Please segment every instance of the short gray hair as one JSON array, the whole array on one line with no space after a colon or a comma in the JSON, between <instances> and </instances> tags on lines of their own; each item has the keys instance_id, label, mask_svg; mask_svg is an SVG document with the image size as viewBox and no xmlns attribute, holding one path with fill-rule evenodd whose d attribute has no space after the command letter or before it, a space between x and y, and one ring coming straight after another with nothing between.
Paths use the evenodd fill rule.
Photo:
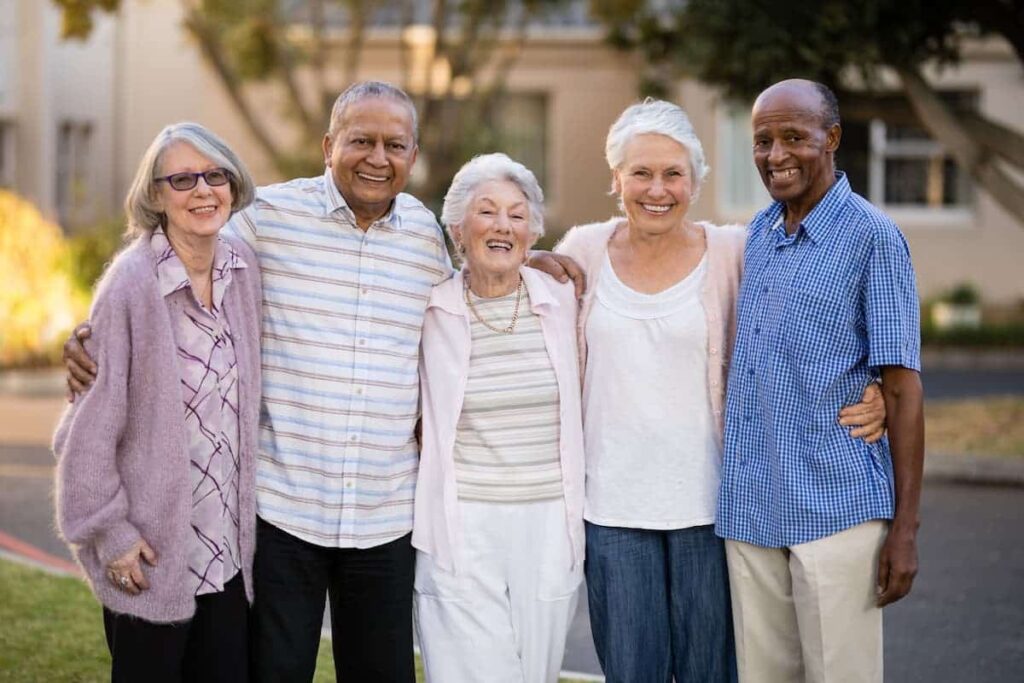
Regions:
<instances>
[{"instance_id":1,"label":"short gray hair","mask_svg":"<svg viewBox=\"0 0 1024 683\"><path fill-rule=\"evenodd\" d=\"M128 221L126 237L132 238L150 234L158 227L166 227L166 215L159 209L156 178L163 154L172 145L179 142L187 143L212 163L229 171L229 183L232 195L231 214L245 208L254 200L255 188L251 175L241 160L221 138L200 124L189 122L170 124L160 131L144 154L126 197L124 206Z\"/></svg>"},{"instance_id":2,"label":"short gray hair","mask_svg":"<svg viewBox=\"0 0 1024 683\"><path fill-rule=\"evenodd\" d=\"M610 128L606 141L606 159L612 171L620 169L625 160L625 150L630 141L637 135L650 134L663 135L677 142L687 149L689 155L692 176L693 198L696 199L701 185L710 169L706 163L703 148L685 111L677 105L666 101L647 98L643 102L632 105L625 110Z\"/></svg>"},{"instance_id":3,"label":"short gray hair","mask_svg":"<svg viewBox=\"0 0 1024 683\"><path fill-rule=\"evenodd\" d=\"M492 181L509 181L515 184L526 198L529 210L529 231L537 239L544 235L543 192L534 174L525 166L502 153L478 155L462 166L453 178L445 197L441 213L441 220L453 242L457 241L452 233L452 225L462 225L469 206L477 189L481 184Z\"/></svg>"},{"instance_id":4,"label":"short gray hair","mask_svg":"<svg viewBox=\"0 0 1024 683\"><path fill-rule=\"evenodd\" d=\"M414 142L418 142L418 114L414 103L408 94L400 88L389 83L381 81L361 81L350 86L338 96L332 108L328 130L328 136L334 137L348 107L356 102L370 98L383 98L390 99L405 105L409 111L412 124Z\"/></svg>"}]
</instances>

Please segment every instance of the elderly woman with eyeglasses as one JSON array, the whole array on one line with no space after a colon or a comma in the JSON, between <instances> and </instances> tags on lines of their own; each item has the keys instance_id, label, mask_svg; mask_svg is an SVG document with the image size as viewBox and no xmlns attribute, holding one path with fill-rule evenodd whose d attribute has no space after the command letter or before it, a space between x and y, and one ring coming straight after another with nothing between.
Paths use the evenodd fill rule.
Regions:
<instances>
[{"instance_id":1,"label":"elderly woman with eyeglasses","mask_svg":"<svg viewBox=\"0 0 1024 683\"><path fill-rule=\"evenodd\" d=\"M650 100L627 108L608 132L606 154L623 216L571 229L556 250L574 258L586 272L588 287L579 315L580 362L583 367L583 406L586 460L586 573L591 625L598 656L608 681L643 683L658 681L733 681L736 677L728 578L723 542L713 532L720 477L726 375L736 327L735 312L746 232L741 226L717 226L687 217L707 170L701 144L682 108L667 102ZM883 431L884 405L877 400L845 410L852 423L870 425L853 433L877 440ZM752 406L750 410L769 410L771 406Z\"/></svg>"},{"instance_id":2,"label":"elderly woman with eyeglasses","mask_svg":"<svg viewBox=\"0 0 1024 683\"><path fill-rule=\"evenodd\" d=\"M415 505L413 544L417 549L415 602L426 680L441 683L492 681L556 681L582 575L583 547L583 453L575 327L577 307L573 287L523 265L529 249L543 232L543 194L532 172L501 153L475 157L456 174L444 202L442 218L463 261L464 269L432 291L423 328L420 367L423 439Z\"/></svg>"},{"instance_id":3,"label":"elderly woman with eyeglasses","mask_svg":"<svg viewBox=\"0 0 1024 683\"><path fill-rule=\"evenodd\" d=\"M198 124L180 123L162 129L145 153L125 202L132 242L115 258L96 290L91 315L93 334L86 347L101 369L91 390L78 398L64 414L55 434L57 522L101 604L114 681L248 681L248 610L251 600L255 525L254 472L260 385L259 338L261 291L255 257L246 245L219 233L230 216L253 200L253 182L239 159L220 138Z\"/></svg>"}]
</instances>

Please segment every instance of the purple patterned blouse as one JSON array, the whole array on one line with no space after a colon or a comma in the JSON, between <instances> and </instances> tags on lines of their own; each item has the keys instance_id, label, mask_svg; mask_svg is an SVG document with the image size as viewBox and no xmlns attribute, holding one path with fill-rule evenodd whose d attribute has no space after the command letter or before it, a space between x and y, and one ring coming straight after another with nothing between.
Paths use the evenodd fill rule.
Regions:
<instances>
[{"instance_id":1,"label":"purple patterned blouse","mask_svg":"<svg viewBox=\"0 0 1024 683\"><path fill-rule=\"evenodd\" d=\"M160 289L170 311L180 371L185 422L188 433L193 505L191 519L193 535L189 542L188 564L196 595L217 592L240 570L238 485L240 464L239 460L238 379L234 346L226 314L221 308L226 290L231 283L233 269L247 266L226 242L218 239L213 266L212 311L201 305L193 293L186 270L162 230L156 230L151 238L151 247L156 254Z\"/></svg>"}]
</instances>

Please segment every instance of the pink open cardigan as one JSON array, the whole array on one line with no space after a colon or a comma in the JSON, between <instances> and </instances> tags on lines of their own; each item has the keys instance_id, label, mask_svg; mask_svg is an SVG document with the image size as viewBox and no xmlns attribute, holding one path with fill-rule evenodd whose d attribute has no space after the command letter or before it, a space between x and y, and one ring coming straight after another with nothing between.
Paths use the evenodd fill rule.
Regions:
<instances>
[{"instance_id":1,"label":"pink open cardigan","mask_svg":"<svg viewBox=\"0 0 1024 683\"><path fill-rule=\"evenodd\" d=\"M58 528L83 568L97 600L114 612L130 614L157 623L184 621L195 613L195 598L188 586L187 545L192 532L190 523L192 504L188 451L177 357L169 310L159 288L156 258L147 238L137 239L114 260L96 291L91 313L92 337L85 346L100 367L94 385L65 410L54 437L53 448L57 460L56 501ZM255 463L261 388L259 345L261 292L257 260L251 249L239 240L223 236L249 267L232 270L232 281L225 294L223 306L232 334L238 369L240 452L239 500L241 565L247 596L252 601L252 564L255 542ZM114 587L106 576L106 564L124 554L141 537L157 552L156 566L142 565L151 587L135 597Z\"/></svg>"},{"instance_id":2,"label":"pink open cardigan","mask_svg":"<svg viewBox=\"0 0 1024 683\"><path fill-rule=\"evenodd\" d=\"M736 332L736 306L741 278L746 229L738 225L717 226L706 222L699 222L706 235L707 276L701 294L701 301L705 311L708 334L708 387L712 411L717 427L715 434L720 448L724 429L724 398L731 354ZM577 324L580 368L584 373L587 360L586 327L610 240L617 229L625 229L625 218L617 217L607 221L574 227L565 236L556 248L556 252L571 256L586 272L587 290L583 298Z\"/></svg>"}]
</instances>

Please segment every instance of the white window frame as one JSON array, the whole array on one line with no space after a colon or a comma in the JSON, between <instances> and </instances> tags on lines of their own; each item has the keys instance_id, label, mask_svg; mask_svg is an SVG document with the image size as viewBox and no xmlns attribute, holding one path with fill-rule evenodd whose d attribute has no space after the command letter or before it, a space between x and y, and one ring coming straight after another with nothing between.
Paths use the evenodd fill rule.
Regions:
<instances>
[{"instance_id":1,"label":"white window frame","mask_svg":"<svg viewBox=\"0 0 1024 683\"><path fill-rule=\"evenodd\" d=\"M936 140L888 140L886 123L878 118L869 120L868 200L888 213L898 225L910 227L967 228L973 226L976 202L954 206L930 206L886 204L884 200L886 158L918 159L945 158L945 147ZM771 200L754 166L751 153L741 164L739 149L751 149L749 113L741 108L725 104L720 107L716 116L717 146L717 167L721 174L716 180L716 204L721 218L725 221L747 223L755 213L769 204ZM737 183L747 185L750 201L738 204L729 192ZM744 119L749 143L745 146L741 143ZM725 173L742 175L728 178Z\"/></svg>"}]
</instances>

